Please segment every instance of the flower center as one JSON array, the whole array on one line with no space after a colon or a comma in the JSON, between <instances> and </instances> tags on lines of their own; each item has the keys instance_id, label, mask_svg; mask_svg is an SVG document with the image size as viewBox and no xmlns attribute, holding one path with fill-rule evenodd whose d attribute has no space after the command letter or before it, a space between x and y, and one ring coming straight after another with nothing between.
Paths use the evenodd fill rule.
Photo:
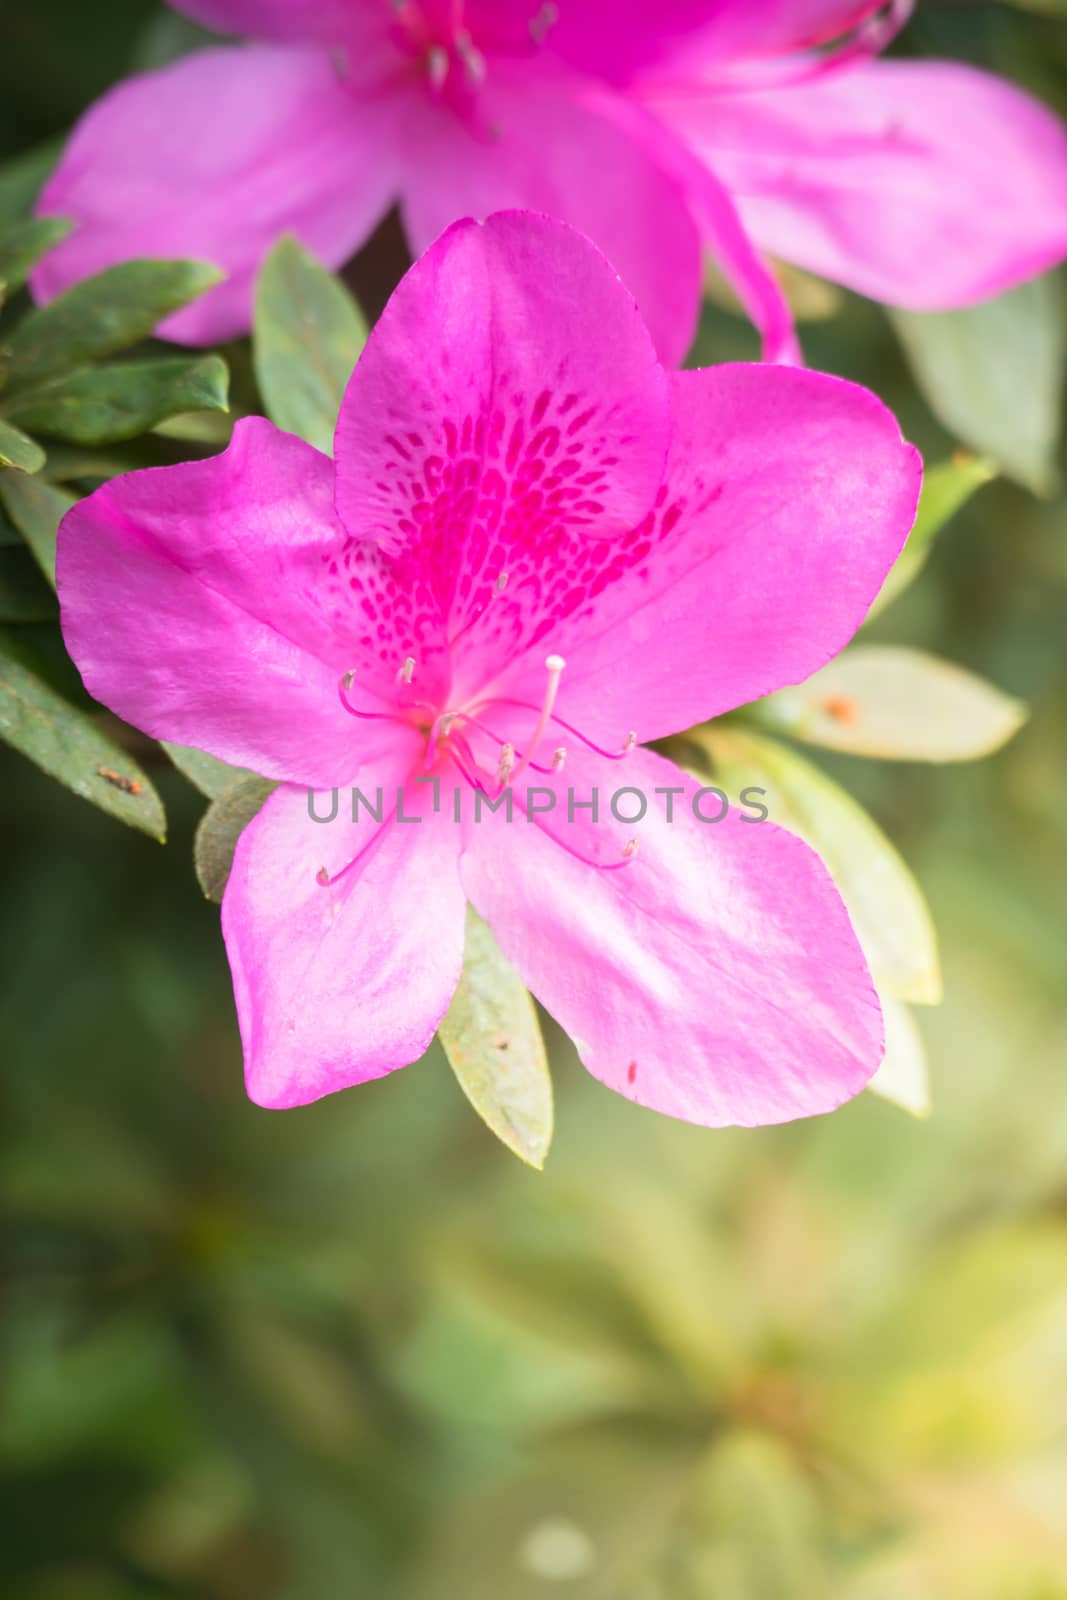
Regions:
<instances>
[{"instance_id":1,"label":"flower center","mask_svg":"<svg viewBox=\"0 0 1067 1600\"><path fill-rule=\"evenodd\" d=\"M531 3L528 14L512 20L492 16L492 6L471 7L466 0L391 0L390 40L413 63L430 94L463 115L469 114L487 75L486 53L527 54L540 47L557 18L556 5ZM470 14L472 9L487 13L473 18Z\"/></svg>"},{"instance_id":2,"label":"flower center","mask_svg":"<svg viewBox=\"0 0 1067 1600\"><path fill-rule=\"evenodd\" d=\"M574 741L604 759L621 762L636 746L636 732L629 730L614 751L603 748L558 714L555 708L566 664L561 656L551 653L545 660L546 682L540 704L497 695L472 697L463 707L437 706L418 697L417 662L408 656L397 670L393 704L383 699L375 709L353 703L356 671L345 672L337 686L343 710L358 720L387 721L424 730L426 737L422 774L454 768L466 785L495 806L509 788L515 792L519 807L526 817L570 853L601 871L628 865L637 853L636 840L629 840L618 861L592 861L548 829L537 811L514 788L526 770L554 777L565 768L568 744ZM333 877L323 869L318 875L319 884L327 887L350 873L376 847L373 840ZM499 720L509 727L521 727L528 717L529 733L510 737L500 731Z\"/></svg>"}]
</instances>

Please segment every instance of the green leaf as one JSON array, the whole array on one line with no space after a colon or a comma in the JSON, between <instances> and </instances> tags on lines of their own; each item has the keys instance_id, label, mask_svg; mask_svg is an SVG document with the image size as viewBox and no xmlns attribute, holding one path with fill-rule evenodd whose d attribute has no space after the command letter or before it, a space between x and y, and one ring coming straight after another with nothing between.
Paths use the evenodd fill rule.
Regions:
<instances>
[{"instance_id":1,"label":"green leaf","mask_svg":"<svg viewBox=\"0 0 1067 1600\"><path fill-rule=\"evenodd\" d=\"M0 168L0 225L5 225L23 218L29 213L44 183L57 160L62 148L62 140L56 139L39 145Z\"/></svg>"},{"instance_id":2,"label":"green leaf","mask_svg":"<svg viewBox=\"0 0 1067 1600\"><path fill-rule=\"evenodd\" d=\"M26 542L49 583L55 588L55 553L57 528L62 518L75 502L75 497L37 478L11 474L0 478L0 501L12 523Z\"/></svg>"},{"instance_id":3,"label":"green leaf","mask_svg":"<svg viewBox=\"0 0 1067 1600\"><path fill-rule=\"evenodd\" d=\"M58 695L19 659L16 642L8 632L0 632L0 737L78 795L119 820L163 842L166 822L161 802L152 784L134 759L89 716Z\"/></svg>"},{"instance_id":4,"label":"green leaf","mask_svg":"<svg viewBox=\"0 0 1067 1600\"><path fill-rule=\"evenodd\" d=\"M30 553L24 548L0 548L0 623L16 623L54 621L58 616L55 596L42 577Z\"/></svg>"},{"instance_id":5,"label":"green leaf","mask_svg":"<svg viewBox=\"0 0 1067 1600\"><path fill-rule=\"evenodd\" d=\"M8 386L36 384L108 356L149 336L165 317L198 297L224 277L218 269L204 262L141 260L126 262L80 282L49 303L30 312L7 338L4 361Z\"/></svg>"},{"instance_id":6,"label":"green leaf","mask_svg":"<svg viewBox=\"0 0 1067 1600\"><path fill-rule=\"evenodd\" d=\"M0 233L0 281L8 292L23 286L31 269L37 261L71 232L74 224L66 219L50 217L24 220L5 227Z\"/></svg>"},{"instance_id":7,"label":"green leaf","mask_svg":"<svg viewBox=\"0 0 1067 1600\"><path fill-rule=\"evenodd\" d=\"M104 366L76 373L26 394L10 409L20 424L36 431L84 445L99 446L133 438L175 414L199 410L226 411L228 404L228 370L222 358L212 355L204 357L179 357Z\"/></svg>"},{"instance_id":8,"label":"green leaf","mask_svg":"<svg viewBox=\"0 0 1067 1600\"><path fill-rule=\"evenodd\" d=\"M343 393L367 338L367 329L362 314L345 287L290 235L281 239L265 260L256 288L254 326L255 371L267 414L279 427L296 434L326 453L332 453L333 437Z\"/></svg>"},{"instance_id":9,"label":"green leaf","mask_svg":"<svg viewBox=\"0 0 1067 1600\"><path fill-rule=\"evenodd\" d=\"M852 754L902 760L941 762L972 760L995 752L1016 733L1028 715L1025 705L963 668L925 652L905 647L858 645L848 649L799 687L783 689L744 710L765 727L806 742Z\"/></svg>"},{"instance_id":10,"label":"green leaf","mask_svg":"<svg viewBox=\"0 0 1067 1600\"><path fill-rule=\"evenodd\" d=\"M914 527L902 552L887 577L870 611L868 620L876 615L915 580L926 565L935 537L977 490L996 477L996 468L988 461L959 451L949 460L926 469L920 503Z\"/></svg>"},{"instance_id":11,"label":"green leaf","mask_svg":"<svg viewBox=\"0 0 1067 1600\"><path fill-rule=\"evenodd\" d=\"M934 1004L942 997L935 929L922 892L900 855L869 814L842 787L806 759L780 743L728 724L713 723L684 736L710 758L715 776L735 799L748 785L764 789L770 820L803 838L823 859L841 894L877 984L894 995L918 1003Z\"/></svg>"},{"instance_id":12,"label":"green leaf","mask_svg":"<svg viewBox=\"0 0 1067 1600\"><path fill-rule=\"evenodd\" d=\"M37 443L20 430L0 417L0 474L5 469L13 469L26 474L37 473L46 463L46 454Z\"/></svg>"},{"instance_id":13,"label":"green leaf","mask_svg":"<svg viewBox=\"0 0 1067 1600\"><path fill-rule=\"evenodd\" d=\"M517 975L503 958L488 927L468 909L464 966L459 985L438 1035L454 1073L472 1106L501 1141L524 1161L540 1170L544 1164L553 1130L553 1100L548 1064L534 1004Z\"/></svg>"},{"instance_id":14,"label":"green leaf","mask_svg":"<svg viewBox=\"0 0 1067 1600\"><path fill-rule=\"evenodd\" d=\"M215 757L204 752L161 740L162 747L179 771L203 794L210 799L214 799L243 779L255 776L249 770L231 766Z\"/></svg>"},{"instance_id":15,"label":"green leaf","mask_svg":"<svg viewBox=\"0 0 1067 1600\"><path fill-rule=\"evenodd\" d=\"M1055 456L1061 426L1061 404L1067 346L1060 284L1048 274L1022 284L1000 297L963 310L931 314L894 310L889 312L919 385L936 416L966 444L999 464L1007 474L1041 495L1053 493L1057 483Z\"/></svg>"},{"instance_id":16,"label":"green leaf","mask_svg":"<svg viewBox=\"0 0 1067 1600\"><path fill-rule=\"evenodd\" d=\"M883 1061L867 1086L871 1091L917 1117L926 1118L931 1110L927 1063L921 1036L909 1008L891 996L880 995L885 1027L886 1046Z\"/></svg>"},{"instance_id":17,"label":"green leaf","mask_svg":"<svg viewBox=\"0 0 1067 1600\"><path fill-rule=\"evenodd\" d=\"M194 841L194 862L197 878L206 897L217 902L221 901L231 869L234 852L239 836L250 821L254 818L277 785L270 781L254 776L241 779L218 794L205 813L197 829Z\"/></svg>"}]
</instances>

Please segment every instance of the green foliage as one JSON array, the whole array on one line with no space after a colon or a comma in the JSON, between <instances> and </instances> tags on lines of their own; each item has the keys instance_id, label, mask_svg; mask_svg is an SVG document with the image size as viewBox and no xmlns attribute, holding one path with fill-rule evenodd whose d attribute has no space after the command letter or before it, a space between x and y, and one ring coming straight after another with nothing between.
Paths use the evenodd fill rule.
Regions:
<instances>
[{"instance_id":1,"label":"green foliage","mask_svg":"<svg viewBox=\"0 0 1067 1600\"><path fill-rule=\"evenodd\" d=\"M22 286L35 262L70 233L72 224L61 218L25 219L0 231L0 289L8 294Z\"/></svg>"},{"instance_id":2,"label":"green foliage","mask_svg":"<svg viewBox=\"0 0 1067 1600\"><path fill-rule=\"evenodd\" d=\"M537 1169L543 1168L553 1131L553 1098L548 1063L534 1005L517 975L502 956L490 930L472 909L468 908L463 974L449 1010L437 1034L454 1073L470 1103L497 1137L521 1159Z\"/></svg>"},{"instance_id":3,"label":"green foliage","mask_svg":"<svg viewBox=\"0 0 1067 1600\"><path fill-rule=\"evenodd\" d=\"M0 629L0 737L69 789L111 815L162 841L166 829L160 797L140 766L120 744L85 713L56 693L23 659L18 635L8 629Z\"/></svg>"},{"instance_id":4,"label":"green foliage","mask_svg":"<svg viewBox=\"0 0 1067 1600\"><path fill-rule=\"evenodd\" d=\"M211 900L221 902L231 868L237 841L244 829L260 810L276 785L270 781L254 776L240 778L223 789L213 798L198 827L194 842L194 861L197 878L205 896Z\"/></svg>"},{"instance_id":5,"label":"green foliage","mask_svg":"<svg viewBox=\"0 0 1067 1600\"><path fill-rule=\"evenodd\" d=\"M35 473L44 466L46 458L45 453L36 442L0 416L0 469L11 468L24 473Z\"/></svg>"},{"instance_id":6,"label":"green foliage","mask_svg":"<svg viewBox=\"0 0 1067 1600\"><path fill-rule=\"evenodd\" d=\"M177 415L204 410L224 411L228 410L228 369L219 356L177 357L110 365L73 373L12 397L8 411L14 422L30 431L88 446L104 445L130 439Z\"/></svg>"},{"instance_id":7,"label":"green foliage","mask_svg":"<svg viewBox=\"0 0 1067 1600\"><path fill-rule=\"evenodd\" d=\"M995 752L1016 733L1027 716L1024 705L967 670L922 651L892 646L859 645L849 648L797 688L779 690L748 710L761 724L801 740L851 754L899 760L941 762L972 760Z\"/></svg>"},{"instance_id":8,"label":"green foliage","mask_svg":"<svg viewBox=\"0 0 1067 1600\"><path fill-rule=\"evenodd\" d=\"M998 298L972 308L930 315L899 311L890 313L918 382L937 417L968 446L999 464L1004 471L1039 494L1052 494L1057 484L1056 452L1063 420L1062 403L1067 344L1061 288L1055 276L1028 281Z\"/></svg>"},{"instance_id":9,"label":"green foliage","mask_svg":"<svg viewBox=\"0 0 1067 1600\"><path fill-rule=\"evenodd\" d=\"M904 548L890 572L869 613L871 619L913 583L924 569L936 537L977 491L996 476L996 470L985 460L960 452L947 461L925 468L921 498L914 526Z\"/></svg>"},{"instance_id":10,"label":"green foliage","mask_svg":"<svg viewBox=\"0 0 1067 1600\"><path fill-rule=\"evenodd\" d=\"M343 393L368 335L361 312L343 285L292 237L282 237L266 259L257 284L254 323L255 370L267 415L280 427L303 438L326 453L332 453L334 431Z\"/></svg>"}]
</instances>

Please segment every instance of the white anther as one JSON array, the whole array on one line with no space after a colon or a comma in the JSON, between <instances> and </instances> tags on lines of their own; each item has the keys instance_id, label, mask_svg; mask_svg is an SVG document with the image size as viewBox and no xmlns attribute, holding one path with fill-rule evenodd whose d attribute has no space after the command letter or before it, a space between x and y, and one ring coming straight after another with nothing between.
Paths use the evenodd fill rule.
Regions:
<instances>
[{"instance_id":1,"label":"white anther","mask_svg":"<svg viewBox=\"0 0 1067 1600\"><path fill-rule=\"evenodd\" d=\"M450 64L448 52L440 46L434 46L429 49L426 56L426 68L431 87L438 92L442 89L448 77Z\"/></svg>"},{"instance_id":2,"label":"white anther","mask_svg":"<svg viewBox=\"0 0 1067 1600\"><path fill-rule=\"evenodd\" d=\"M637 737L635 732L631 730L627 734L623 744L622 751L623 754L628 754L635 748L637 741Z\"/></svg>"},{"instance_id":3,"label":"white anther","mask_svg":"<svg viewBox=\"0 0 1067 1600\"><path fill-rule=\"evenodd\" d=\"M501 749L497 774L497 782L502 785L507 783L511 776L515 765L515 754L514 747L509 743L505 743Z\"/></svg>"},{"instance_id":4,"label":"white anther","mask_svg":"<svg viewBox=\"0 0 1067 1600\"><path fill-rule=\"evenodd\" d=\"M566 757L566 751L565 747L561 746L555 749L552 760L552 769L557 772L563 769Z\"/></svg>"},{"instance_id":5,"label":"white anther","mask_svg":"<svg viewBox=\"0 0 1067 1600\"><path fill-rule=\"evenodd\" d=\"M342 688L347 692L352 686L356 677L356 669L350 669L344 673L341 680Z\"/></svg>"},{"instance_id":6,"label":"white anther","mask_svg":"<svg viewBox=\"0 0 1067 1600\"><path fill-rule=\"evenodd\" d=\"M624 847L623 852L624 858L628 860L632 859L637 855L639 848L639 840L636 838L631 838Z\"/></svg>"},{"instance_id":7,"label":"white anther","mask_svg":"<svg viewBox=\"0 0 1067 1600\"><path fill-rule=\"evenodd\" d=\"M410 656L404 659L399 675L405 684L411 684L416 664L414 658Z\"/></svg>"},{"instance_id":8,"label":"white anther","mask_svg":"<svg viewBox=\"0 0 1067 1600\"><path fill-rule=\"evenodd\" d=\"M501 593L506 588L509 580L509 573L503 570L497 577L495 585L495 593Z\"/></svg>"}]
</instances>

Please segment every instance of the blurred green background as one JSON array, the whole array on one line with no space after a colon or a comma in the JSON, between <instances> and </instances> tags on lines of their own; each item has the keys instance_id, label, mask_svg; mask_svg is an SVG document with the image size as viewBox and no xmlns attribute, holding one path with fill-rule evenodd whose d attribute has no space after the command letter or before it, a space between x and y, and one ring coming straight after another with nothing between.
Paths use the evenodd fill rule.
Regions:
<instances>
[{"instance_id":1,"label":"blurred green background","mask_svg":"<svg viewBox=\"0 0 1067 1600\"><path fill-rule=\"evenodd\" d=\"M438 1051L408 1071L302 1111L269 1114L246 1103L217 911L200 897L189 856L201 802L176 771L154 769L172 821L165 850L114 823L0 749L0 806L8 840L3 901L2 1356L0 1593L8 1600L553 1600L1054 1600L1067 1594L1067 519L1064 503L996 481L944 532L925 575L871 630L871 637L934 648L1029 701L1031 720L1007 750L982 764L937 767L817 758L866 802L909 859L929 895L942 939L946 1002L918 1017L930 1051L934 1116L922 1123L867 1095L831 1118L769 1131L712 1133L666 1122L601 1090L553 1035L559 1130L544 1176L521 1167L474 1118ZM151 0L7 0L0 23L0 160L63 130L86 102L150 51ZM1038 7L921 7L908 47L985 61L1067 109L1067 22ZM837 317L804 330L810 360L876 387L933 460L955 444L924 407L881 312L850 299ZM698 347L704 361L748 352L746 329L710 311Z\"/></svg>"}]
</instances>

